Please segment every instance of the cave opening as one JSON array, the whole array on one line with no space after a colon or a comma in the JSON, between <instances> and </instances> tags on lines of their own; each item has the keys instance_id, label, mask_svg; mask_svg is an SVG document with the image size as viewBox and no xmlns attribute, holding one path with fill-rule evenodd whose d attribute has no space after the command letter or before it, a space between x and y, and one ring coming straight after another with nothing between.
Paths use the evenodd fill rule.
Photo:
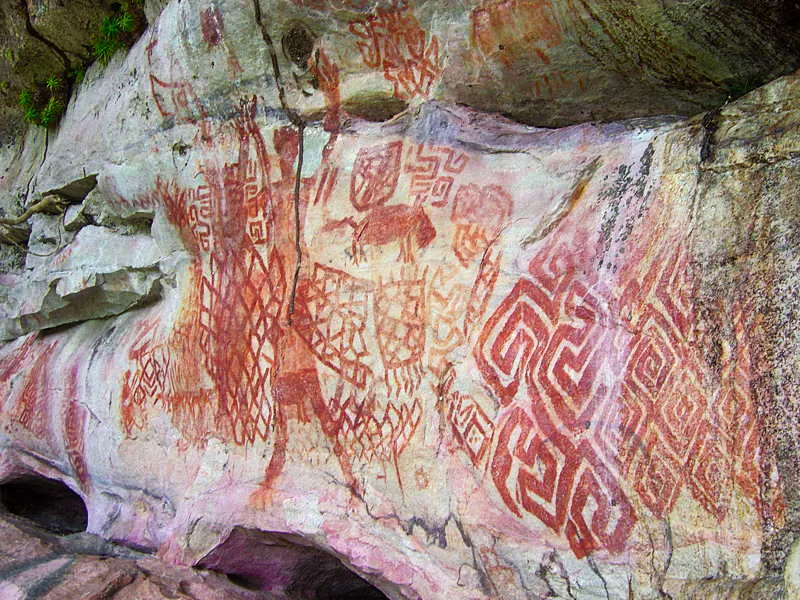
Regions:
<instances>
[{"instance_id":1,"label":"cave opening","mask_svg":"<svg viewBox=\"0 0 800 600\"><path fill-rule=\"evenodd\" d=\"M312 546L298 536L264 532L259 530L236 527L226 539L198 562L194 567L211 570L225 576L231 584L253 591L261 591L304 600L387 600L387 596L371 583L349 568L334 555Z\"/></svg>"},{"instance_id":2,"label":"cave opening","mask_svg":"<svg viewBox=\"0 0 800 600\"><path fill-rule=\"evenodd\" d=\"M61 481L34 475L23 475L0 484L0 504L9 513L25 519L46 530L61 535L83 532L88 528L88 512L82 497Z\"/></svg>"}]
</instances>

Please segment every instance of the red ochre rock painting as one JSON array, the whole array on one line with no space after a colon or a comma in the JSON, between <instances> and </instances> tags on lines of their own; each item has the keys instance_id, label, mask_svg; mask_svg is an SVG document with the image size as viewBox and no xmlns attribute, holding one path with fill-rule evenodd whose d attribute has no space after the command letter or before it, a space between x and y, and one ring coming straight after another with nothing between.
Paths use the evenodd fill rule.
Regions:
<instances>
[{"instance_id":1,"label":"red ochre rock painting","mask_svg":"<svg viewBox=\"0 0 800 600\"><path fill-rule=\"evenodd\" d=\"M693 335L692 285L688 255L678 240L637 266L638 274L622 285L608 289L589 265L592 257L568 254L564 245L548 244L530 262L528 275L520 279L487 319L473 351L482 376L501 404L491 468L493 480L507 507L520 517L529 512L555 531L564 533L577 557L599 548L620 552L637 519L631 494L657 518L668 516L683 489L720 522L725 518L734 484L759 508L757 429L753 402L745 382L749 371L744 310L736 307L736 354L723 372L718 401L708 402L711 392ZM594 513L592 520L581 519L589 497Z\"/></svg>"},{"instance_id":2,"label":"red ochre rock painting","mask_svg":"<svg viewBox=\"0 0 800 600\"><path fill-rule=\"evenodd\" d=\"M267 438L272 418L270 406L263 399L271 394L271 376L276 361L277 325L287 288L285 258L276 245L262 252L271 234L273 192L269 174L271 163L260 133L253 123L255 104L249 101L242 103L242 113L236 123L240 148L239 161L220 170L210 167L204 171L205 184L189 191L159 183L167 212L194 258L192 300L168 340L158 343L149 337L132 351L131 358L139 367L129 375L123 401L124 416L131 413L125 409L131 405L142 406L144 398L156 399L189 422L179 429L189 432L194 426L200 436L204 428L197 427L203 402L215 404L214 423L218 431L225 432L238 444ZM203 368L182 365L199 348L203 356ZM132 415L126 419L126 429L130 431L135 419ZM251 145L255 147L256 158L250 159Z\"/></svg>"},{"instance_id":3,"label":"red ochre rock painting","mask_svg":"<svg viewBox=\"0 0 800 600\"><path fill-rule=\"evenodd\" d=\"M431 206L440 207L447 205L457 176L463 172L469 161L468 155L455 149L441 146L421 144L409 145L404 172L410 176L410 193L416 205L422 205L429 202Z\"/></svg>"},{"instance_id":4,"label":"red ochre rock painting","mask_svg":"<svg viewBox=\"0 0 800 600\"><path fill-rule=\"evenodd\" d=\"M79 378L80 374L80 364L76 362L69 371L65 389L67 400L63 415L63 437L68 459L78 482L83 490L88 490L90 486L90 474L85 455L85 433L88 416L88 411L80 402Z\"/></svg>"},{"instance_id":5,"label":"red ochre rock painting","mask_svg":"<svg viewBox=\"0 0 800 600\"><path fill-rule=\"evenodd\" d=\"M780 502L763 499L760 431L751 391L750 308L741 302L732 307L734 335L715 392L697 348L690 256L678 240L662 239L614 277L600 277L590 219L571 214L538 246L518 280L499 292L503 252L498 240L511 220L516 202L501 184L476 181L466 153L443 147L393 142L354 149L349 182L338 178L339 167L327 164L301 181L300 213L345 205L352 215L317 229L326 234L346 223L360 247L396 244L400 252L392 270L361 276L352 271L375 258L355 250L346 269L311 261L302 266L291 320L288 306L295 258L293 181L299 138L290 128L276 129L270 146L255 123L256 101L247 98L232 126L237 162L201 165L201 182L189 188L158 178L145 204L163 207L191 258L189 283L173 325L143 321L131 341L121 398L122 429L130 438L147 428L153 410L165 410L187 446L203 447L212 436L239 447L266 444L264 475L254 502L265 502L287 463L292 429L314 426L327 438L348 485L361 494L356 472L365 465L385 464L402 490L417 479L403 477L403 456L435 410L452 451L487 482L509 514L526 523L540 522L581 558L597 551L624 552L639 519L667 517L684 491L719 522L726 518L734 487L763 514L780 510ZM43 398L53 346L27 358L33 336L0 363L5 377L34 360L10 413L13 420L36 435L48 435ZM86 411L70 399L61 417L68 460L82 487L92 483L85 457ZM453 359L469 350L486 391L459 388ZM412 205L397 190L419 191L421 172L447 174L446 194L417 195ZM420 253L435 241L452 253L452 262L431 268ZM311 257L313 241L301 231L301 251ZM70 377L66 395L77 398L77 377ZM437 230L426 211L438 214ZM439 165L424 172L422 160ZM440 399L435 407L425 399L433 395Z\"/></svg>"},{"instance_id":6,"label":"red ochre rock painting","mask_svg":"<svg viewBox=\"0 0 800 600\"><path fill-rule=\"evenodd\" d=\"M487 470L498 499L519 520L536 519L565 541L578 559L598 551L623 552L644 509L657 519L667 516L684 490L719 521L725 518L734 484L761 511L758 425L747 383L749 376L747 309L737 305L735 355L722 374L718 403L708 404L709 382L694 345L689 257L678 241L659 240L658 249L612 278L600 278L588 220L569 215L529 261L526 275L495 297L503 256L498 239L510 221L516 204L502 184L476 182L468 170L469 156L454 148L396 141L355 149L349 182L340 181L338 167L326 163L301 182L300 211L334 209L333 199L346 196L351 216L326 221L318 232L352 231L351 267L368 266L377 256L365 250L392 244L399 252L393 272L365 277L315 261L302 266L291 320L287 311L295 254L292 213L293 167L299 139L291 128L276 129L271 152L255 121L255 103L248 99L235 122L239 156L237 163L202 168L204 182L192 189L157 181L155 193L193 258L193 284L172 331L146 326L132 349L122 402L123 425L129 435L146 426L149 406L164 406L188 444L202 445L211 435L244 446L268 442L272 447L256 502L268 502L270 487L286 466L290 426L318 427L327 438L351 489L361 490L355 470L376 462L391 467L402 490L401 458L426 418L426 394L442 398L437 410L453 446L477 472ZM470 348L489 395L467 393L454 385L453 356ZM441 237L455 260L430 271L421 252ZM301 230L300 247L306 256L314 244ZM325 156L337 155L338 134L333 133ZM582 251L571 251L558 237L570 238ZM434 224L426 211L437 211L446 218ZM404 204L401 189L410 195L414 204ZM199 350L202 361L189 358Z\"/></svg>"},{"instance_id":7,"label":"red ochre rock painting","mask_svg":"<svg viewBox=\"0 0 800 600\"><path fill-rule=\"evenodd\" d=\"M11 419L16 422L38 438L47 441L52 439L50 420L51 416L51 409L49 405L48 391L53 384L56 374L50 371L49 364L52 359L55 348L55 343L48 343L35 356L22 385L22 389L16 403L10 411ZM26 348L22 347L21 352L26 353Z\"/></svg>"},{"instance_id":8,"label":"red ochre rock painting","mask_svg":"<svg viewBox=\"0 0 800 600\"><path fill-rule=\"evenodd\" d=\"M370 8L374 5L374 0L291 0L298 6L320 10L358 10Z\"/></svg>"},{"instance_id":9,"label":"red ochre rock painting","mask_svg":"<svg viewBox=\"0 0 800 600\"><path fill-rule=\"evenodd\" d=\"M356 278L343 271L315 263L311 279L301 283L299 290L295 326L299 334L319 360L338 374L347 382L359 389L364 389L374 374L369 366L370 356L365 337L367 320L374 286L371 281Z\"/></svg>"},{"instance_id":10,"label":"red ochre rock painting","mask_svg":"<svg viewBox=\"0 0 800 600\"><path fill-rule=\"evenodd\" d=\"M371 69L379 69L383 71L384 78L392 84L394 97L404 100L427 96L431 88L441 73L443 66L440 56L439 41L436 36L428 36L413 13L412 8L405 2L396 8L377 8L374 13L364 20L352 22L349 29L357 38L356 45L366 66Z\"/></svg>"},{"instance_id":11,"label":"red ochre rock painting","mask_svg":"<svg viewBox=\"0 0 800 600\"><path fill-rule=\"evenodd\" d=\"M494 184L483 186L469 184L459 188L454 201L451 220L456 224L456 230L452 245L453 251L460 262L466 267L477 256L481 256L497 237L510 218L513 207L512 197L501 186Z\"/></svg>"},{"instance_id":12,"label":"red ochre rock painting","mask_svg":"<svg viewBox=\"0 0 800 600\"><path fill-rule=\"evenodd\" d=\"M360 149L356 158L351 179L350 198L352 205L356 210L363 211L385 204L392 196L397 186L403 142L397 141L385 145Z\"/></svg>"},{"instance_id":13,"label":"red ochre rock painting","mask_svg":"<svg viewBox=\"0 0 800 600\"><path fill-rule=\"evenodd\" d=\"M315 41L307 64L282 73L294 124L281 123L286 106L256 104L273 97L270 63L249 58L235 100L186 67L228 58L235 77L242 73L232 49L246 50L235 34L254 24L226 3L209 1L199 7L182 2L177 30L164 18L138 51L155 135L147 165L165 167L131 185L128 165L112 162L99 184L126 214L154 213L153 239L165 245L163 300L113 318L37 334L0 346L0 416L10 464L17 470L41 463L61 475L90 502L92 527L148 540L161 555L188 561L232 520L309 537L365 571L424 586L402 588L403 597L511 598L521 589L546 596L551 576L582 581L617 570L609 598L628 584L662 586L644 569L697 562L695 572L671 571L670 579L720 573L721 566L753 575L785 510L772 442L762 429L765 367L763 302L742 297L750 282L714 300L724 332L708 331L708 291L702 289L709 262L695 242L695 196L680 144L696 150L696 136L677 125L581 125L565 131L530 129L439 101L415 103L446 91L445 63L503 74L553 63L553 73L531 84L534 96L565 89L561 26L569 20L547 0L488 0L471 3L458 25L464 47L448 41L447 62L442 52L447 24L427 8L400 1L294 0L303 9L340 11ZM368 123L346 114L362 82L339 83L343 74L392 93L413 108L387 123ZM193 63L184 62L164 32L180 33ZM333 50L337 27L347 48ZM436 567L415 566L411 553Z\"/></svg>"},{"instance_id":14,"label":"red ochre rock painting","mask_svg":"<svg viewBox=\"0 0 800 600\"><path fill-rule=\"evenodd\" d=\"M562 40L562 31L556 20L550 0L484 0L481 6L473 11L471 16L473 42L484 56L497 58L508 67L521 58L529 58L532 52L544 64L551 62L546 50L560 44Z\"/></svg>"},{"instance_id":15,"label":"red ochre rock painting","mask_svg":"<svg viewBox=\"0 0 800 600\"><path fill-rule=\"evenodd\" d=\"M407 137L353 144L350 135L338 131L337 68L323 55L318 70L327 73L328 116L322 129L329 136L317 168L302 177L295 197L295 169L302 139L294 127L277 127L267 139L258 123L256 98L243 98L237 114L206 142L228 152L229 161L201 158L192 185L156 176L152 191L126 205L162 209L188 254L188 276L172 319L140 319L129 332L118 413L129 442L152 426L154 414L165 412L181 438L180 450L203 451L212 437L229 446L255 449L264 472L249 505L266 507L292 459L298 431L326 443L347 489L363 498L365 469L373 469L403 493L436 487L435 475L408 463L437 429L442 443L436 459L456 462L459 476L471 472L499 514L569 548L576 558L627 551L641 521L668 518L682 495L722 523L737 493L765 516L781 511L780 499L763 496L763 475L771 472L751 391L753 318L750 304L737 302L726 309L732 316L734 334L715 380L702 358L693 303L692 259L676 230L642 226L628 243L624 261L608 269L615 245L602 241L601 215L581 196L525 254L509 258L508 232L535 190L522 193L502 176L493 179L471 150ZM46 346L30 337L0 361L1 386L23 367L28 372L4 409L12 421L36 436L51 436L47 397L55 346ZM80 378L73 372L67 377L60 426L68 464L83 489L93 485L85 440L89 415L80 401ZM657 220L641 197L626 196L623 213L608 228L616 239L631 235L633 224ZM476 385L465 384L464 363ZM588 193L591 177L581 183L581 195Z\"/></svg>"},{"instance_id":16,"label":"red ochre rock painting","mask_svg":"<svg viewBox=\"0 0 800 600\"><path fill-rule=\"evenodd\" d=\"M224 31L224 22L222 14L218 7L212 6L202 11L201 16L201 28L204 40L208 44L209 48L217 46L221 42Z\"/></svg>"}]
</instances>

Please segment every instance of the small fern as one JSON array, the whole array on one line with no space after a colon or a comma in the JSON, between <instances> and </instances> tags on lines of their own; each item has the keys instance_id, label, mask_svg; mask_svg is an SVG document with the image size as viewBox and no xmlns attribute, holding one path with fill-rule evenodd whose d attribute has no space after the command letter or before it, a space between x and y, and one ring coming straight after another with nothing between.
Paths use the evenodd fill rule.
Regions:
<instances>
[{"instance_id":1,"label":"small fern","mask_svg":"<svg viewBox=\"0 0 800 600\"><path fill-rule=\"evenodd\" d=\"M39 121L42 126L48 127L57 121L63 110L63 105L59 100L54 97L50 97L47 103L39 115Z\"/></svg>"},{"instance_id":2,"label":"small fern","mask_svg":"<svg viewBox=\"0 0 800 600\"><path fill-rule=\"evenodd\" d=\"M33 94L31 90L27 89L21 91L18 98L18 102L21 108L25 110L33 107Z\"/></svg>"},{"instance_id":3,"label":"small fern","mask_svg":"<svg viewBox=\"0 0 800 600\"><path fill-rule=\"evenodd\" d=\"M53 75L46 80L45 86L49 91L53 92L60 88L62 84L62 81L60 77Z\"/></svg>"},{"instance_id":4,"label":"small fern","mask_svg":"<svg viewBox=\"0 0 800 600\"><path fill-rule=\"evenodd\" d=\"M32 124L49 127L58 122L65 108L62 98L68 91L63 90L64 82L61 76L52 75L43 83L39 83L32 89L23 89L18 96L18 103L22 111L24 120Z\"/></svg>"},{"instance_id":5,"label":"small fern","mask_svg":"<svg viewBox=\"0 0 800 600\"><path fill-rule=\"evenodd\" d=\"M98 35L93 44L93 56L106 66L117 51L128 46L133 42L139 24L142 2L123 2L118 14L104 16L100 24Z\"/></svg>"},{"instance_id":6,"label":"small fern","mask_svg":"<svg viewBox=\"0 0 800 600\"><path fill-rule=\"evenodd\" d=\"M131 13L125 12L117 18L117 24L121 32L130 33L134 31L136 25L136 21Z\"/></svg>"},{"instance_id":7,"label":"small fern","mask_svg":"<svg viewBox=\"0 0 800 600\"><path fill-rule=\"evenodd\" d=\"M31 107L24 109L23 115L25 120L30 123L34 124L38 124L39 115L39 111L35 108L31 106Z\"/></svg>"},{"instance_id":8,"label":"small fern","mask_svg":"<svg viewBox=\"0 0 800 600\"><path fill-rule=\"evenodd\" d=\"M119 17L111 16L104 16L99 27L101 37L106 38L113 38L119 35L121 30L119 24Z\"/></svg>"},{"instance_id":9,"label":"small fern","mask_svg":"<svg viewBox=\"0 0 800 600\"><path fill-rule=\"evenodd\" d=\"M109 37L102 37L95 41L93 52L96 59L100 61L103 65L107 65L115 53L125 45L120 40Z\"/></svg>"}]
</instances>

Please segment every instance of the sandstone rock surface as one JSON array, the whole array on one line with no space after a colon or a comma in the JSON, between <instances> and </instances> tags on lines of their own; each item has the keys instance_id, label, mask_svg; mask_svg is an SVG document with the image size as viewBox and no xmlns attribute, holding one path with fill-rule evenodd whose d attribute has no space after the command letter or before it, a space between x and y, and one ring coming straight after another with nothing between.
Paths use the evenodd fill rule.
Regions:
<instances>
[{"instance_id":1,"label":"sandstone rock surface","mask_svg":"<svg viewBox=\"0 0 800 600\"><path fill-rule=\"evenodd\" d=\"M712 55L714 20L695 22L671 38L698 3L598 3L588 22L589 2L499 2L444 8L435 3L285 2L258 5L223 0L166 2L131 52L87 73L58 129L44 136L31 132L5 149L4 191L23 205L96 173L96 187L80 190L67 217L35 215L28 245L25 267L3 275L0 363L0 488L33 475L63 481L86 502L88 535L170 563L213 570L198 584L240 598L412 598L672 598L789 596L795 587L800 510L798 279L800 75L787 75L719 108L687 118L656 116L543 130L477 108L529 114L517 98L523 86L540 123L575 122L604 109L606 118L695 111L725 100L731 80L772 76L792 68L793 33L765 26L784 3L739 3L725 27L744 36L739 53L782 44L771 62L751 63L732 51ZM523 79L534 64L572 66L598 81L545 93ZM674 55L659 62L642 25L621 26L656 18ZM108 572L142 586L140 555L115 558ZM477 54L496 66L467 89ZM59 553L25 584L68 566ZM161 577L189 597L171 566ZM677 74L680 52L692 51L695 61ZM602 51L613 37L628 57ZM483 43L490 34L504 46L499 54ZM115 598L140 596L125 583ZM641 73L625 63L638 51ZM508 11L520 19L498 26Z\"/></svg>"}]
</instances>

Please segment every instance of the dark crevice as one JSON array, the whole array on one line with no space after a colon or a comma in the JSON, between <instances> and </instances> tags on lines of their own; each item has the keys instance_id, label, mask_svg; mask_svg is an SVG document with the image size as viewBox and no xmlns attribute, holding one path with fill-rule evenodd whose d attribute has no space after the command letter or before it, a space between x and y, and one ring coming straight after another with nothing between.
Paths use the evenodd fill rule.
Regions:
<instances>
[{"instance_id":1,"label":"dark crevice","mask_svg":"<svg viewBox=\"0 0 800 600\"><path fill-rule=\"evenodd\" d=\"M262 589L260 580L258 578L234 573L227 573L226 577L230 582L239 587L253 591L259 591Z\"/></svg>"},{"instance_id":2,"label":"dark crevice","mask_svg":"<svg viewBox=\"0 0 800 600\"><path fill-rule=\"evenodd\" d=\"M61 481L33 475L25 475L0 484L0 503L9 513L28 520L40 527L53 533L66 535L85 531L88 524L88 514L86 506L81 497Z\"/></svg>"},{"instance_id":3,"label":"dark crevice","mask_svg":"<svg viewBox=\"0 0 800 600\"><path fill-rule=\"evenodd\" d=\"M281 107L286 114L290 122L297 127L304 126L305 124L299 114L288 106L286 99L284 87L282 83L279 64L277 54L272 39L262 18L260 4L259 0L253 0L253 4L256 22L258 26L263 40L269 52L270 56L273 74L280 101Z\"/></svg>"},{"instance_id":4,"label":"dark crevice","mask_svg":"<svg viewBox=\"0 0 800 600\"><path fill-rule=\"evenodd\" d=\"M272 39L262 18L260 0L253 0L253 5L256 22L259 28L263 40L269 52L271 60L273 75L278 93L281 106L290 122L298 129L298 152L294 191L295 241L296 261L288 307L287 322L291 325L295 302L297 288L302 261L302 255L300 239L300 192L304 150L304 131L306 123L298 113L288 106L281 78L277 54Z\"/></svg>"},{"instance_id":5,"label":"dark crevice","mask_svg":"<svg viewBox=\"0 0 800 600\"><path fill-rule=\"evenodd\" d=\"M289 299L288 312L288 324L291 325L292 317L294 313L296 293L302 262L302 253L300 241L301 230L300 223L300 191L304 151L304 125L302 122L297 126L298 132L298 150L297 165L295 177L294 194L295 239L296 260L292 286Z\"/></svg>"},{"instance_id":6,"label":"dark crevice","mask_svg":"<svg viewBox=\"0 0 800 600\"><path fill-rule=\"evenodd\" d=\"M363 94L346 99L342 106L343 110L349 115L363 119L372 122L384 122L390 120L408 109L408 103L404 101L385 94L376 94Z\"/></svg>"},{"instance_id":7,"label":"dark crevice","mask_svg":"<svg viewBox=\"0 0 800 600\"><path fill-rule=\"evenodd\" d=\"M228 538L203 558L196 566L224 575L229 582L239 587L253 591L261 591L306 600L386 600L387 596L376 587L349 568L335 556L308 544L301 537L236 527L232 531Z\"/></svg>"},{"instance_id":8,"label":"dark crevice","mask_svg":"<svg viewBox=\"0 0 800 600\"><path fill-rule=\"evenodd\" d=\"M71 63L65 52L54 43L49 40L36 30L31 21L29 14L26 9L26 30L30 35L43 43L55 53L63 63L65 71L71 70Z\"/></svg>"},{"instance_id":9,"label":"dark crevice","mask_svg":"<svg viewBox=\"0 0 800 600\"><path fill-rule=\"evenodd\" d=\"M313 52L315 41L315 36L306 26L300 23L296 23L282 36L281 43L285 57L298 67L303 69L307 69L309 60Z\"/></svg>"}]
</instances>

